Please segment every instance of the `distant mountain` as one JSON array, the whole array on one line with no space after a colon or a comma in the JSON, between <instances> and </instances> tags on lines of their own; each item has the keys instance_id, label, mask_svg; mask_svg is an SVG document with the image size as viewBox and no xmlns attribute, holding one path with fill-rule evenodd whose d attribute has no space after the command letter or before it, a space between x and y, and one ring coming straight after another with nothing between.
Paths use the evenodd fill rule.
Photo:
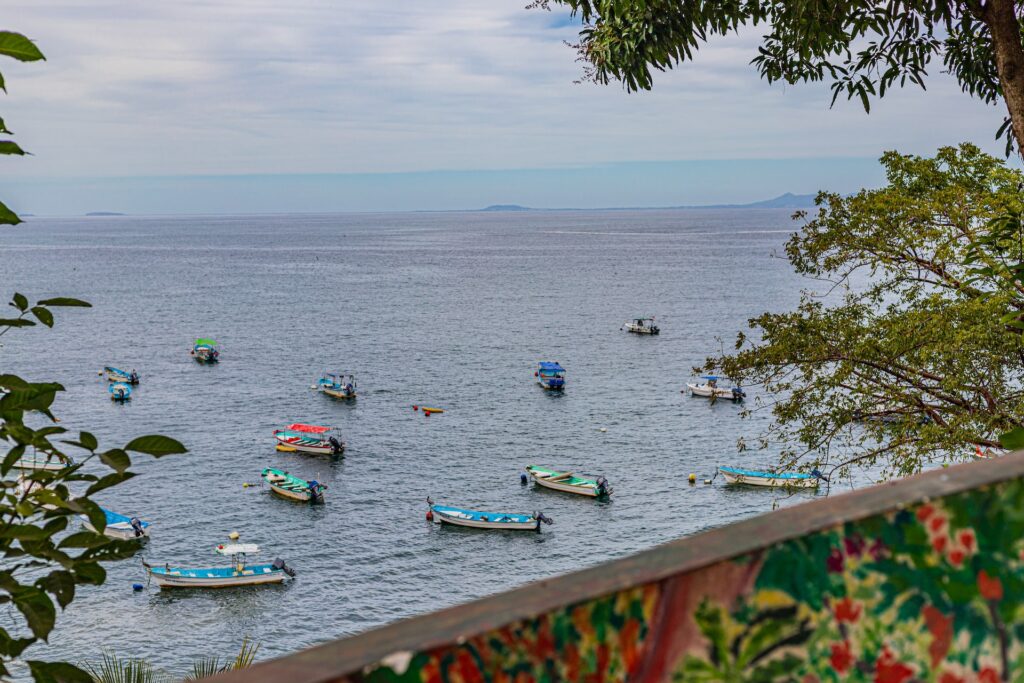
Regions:
<instances>
[{"instance_id":1,"label":"distant mountain","mask_svg":"<svg viewBox=\"0 0 1024 683\"><path fill-rule=\"evenodd\" d=\"M512 204L498 204L494 205L490 205L480 211L495 212L505 212L528 211L535 210L528 207Z\"/></svg>"},{"instance_id":2,"label":"distant mountain","mask_svg":"<svg viewBox=\"0 0 1024 683\"><path fill-rule=\"evenodd\" d=\"M489 212L549 211L554 210L566 211L587 210L633 210L656 209L766 209L796 209L813 208L815 195L811 194L798 195L788 192L771 199L742 204L685 205L664 207L604 207L596 209L563 208L559 209L539 209L513 204L495 204L479 210Z\"/></svg>"},{"instance_id":3,"label":"distant mountain","mask_svg":"<svg viewBox=\"0 0 1024 683\"><path fill-rule=\"evenodd\" d=\"M85 214L85 216L97 217L104 216L123 216L127 214L116 212L98 211L100 212L90 212Z\"/></svg>"}]
</instances>

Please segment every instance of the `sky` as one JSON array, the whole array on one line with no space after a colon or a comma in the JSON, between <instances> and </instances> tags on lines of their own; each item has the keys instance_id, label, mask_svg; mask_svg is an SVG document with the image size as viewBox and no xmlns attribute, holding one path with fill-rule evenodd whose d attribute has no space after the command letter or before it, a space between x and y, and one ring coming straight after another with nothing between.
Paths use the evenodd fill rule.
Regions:
<instances>
[{"instance_id":1,"label":"sky","mask_svg":"<svg viewBox=\"0 0 1024 683\"><path fill-rule=\"evenodd\" d=\"M827 85L768 85L749 64L760 40L759 29L712 40L692 62L656 77L652 92L628 93L619 85L576 84L582 68L565 42L575 40L579 25L563 10L525 9L526 0L217 0L161 2L130 0L7 0L5 27L31 36L47 56L45 63L0 62L8 93L0 96L0 115L32 157L0 159L0 198L17 210L43 215L109 211L137 213L186 213L467 209L505 202L538 207L664 206L756 201L787 192L850 191L884 182L876 160L885 149L929 155L942 145L969 140L998 155L1003 148L992 139L1004 113L967 97L936 63L926 93L916 88L892 91L866 115L859 103L842 100L832 109Z\"/></svg>"}]
</instances>

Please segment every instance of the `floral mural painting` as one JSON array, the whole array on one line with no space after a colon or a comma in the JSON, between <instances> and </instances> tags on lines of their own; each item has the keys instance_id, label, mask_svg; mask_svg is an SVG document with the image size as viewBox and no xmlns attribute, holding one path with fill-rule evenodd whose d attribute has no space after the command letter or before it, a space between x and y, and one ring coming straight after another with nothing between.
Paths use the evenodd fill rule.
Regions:
<instances>
[{"instance_id":1,"label":"floral mural painting","mask_svg":"<svg viewBox=\"0 0 1024 683\"><path fill-rule=\"evenodd\" d=\"M366 681L467 682L621 681L633 683L738 681L819 683L869 681L875 683L993 683L1024 680L1024 481L1012 480L822 530L721 563L555 611L428 652L410 653L399 666L388 660L353 678Z\"/></svg>"}]
</instances>

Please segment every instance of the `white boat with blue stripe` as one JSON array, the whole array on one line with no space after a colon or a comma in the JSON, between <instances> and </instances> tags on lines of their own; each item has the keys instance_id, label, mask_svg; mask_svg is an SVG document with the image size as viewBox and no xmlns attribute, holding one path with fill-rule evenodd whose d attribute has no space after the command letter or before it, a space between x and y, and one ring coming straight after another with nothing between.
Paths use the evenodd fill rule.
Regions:
<instances>
[{"instance_id":1,"label":"white boat with blue stripe","mask_svg":"<svg viewBox=\"0 0 1024 683\"><path fill-rule=\"evenodd\" d=\"M428 497L429 512L428 517L434 522L474 528L496 530L516 530L540 532L542 524L553 524L552 520L540 512L530 514L478 511L436 504Z\"/></svg>"},{"instance_id":2,"label":"white boat with blue stripe","mask_svg":"<svg viewBox=\"0 0 1024 683\"><path fill-rule=\"evenodd\" d=\"M547 390L556 391L562 391L565 387L565 369L557 362L541 361L538 365L538 369L535 373L538 383L542 387Z\"/></svg>"},{"instance_id":3,"label":"white boat with blue stripe","mask_svg":"<svg viewBox=\"0 0 1024 683\"><path fill-rule=\"evenodd\" d=\"M247 564L246 556L260 552L257 544L243 544L234 543L218 546L215 552L231 558L231 565L226 567L197 568L177 567L166 564L161 567L142 562L151 579L161 588L218 588L277 583L281 583L288 577L295 577L295 572L280 559L268 564Z\"/></svg>"},{"instance_id":4,"label":"white boat with blue stripe","mask_svg":"<svg viewBox=\"0 0 1024 683\"><path fill-rule=\"evenodd\" d=\"M125 540L139 539L149 537L149 531L150 523L135 517L126 516L101 507L106 517L106 525L103 533L108 537ZM85 515L79 515L84 527L90 531L98 532Z\"/></svg>"},{"instance_id":5,"label":"white boat with blue stripe","mask_svg":"<svg viewBox=\"0 0 1024 683\"><path fill-rule=\"evenodd\" d=\"M744 469L725 466L721 466L717 469L724 477L727 484L743 484L770 487L786 487L813 488L818 486L821 478L819 473L804 473L786 472L778 473Z\"/></svg>"}]
</instances>

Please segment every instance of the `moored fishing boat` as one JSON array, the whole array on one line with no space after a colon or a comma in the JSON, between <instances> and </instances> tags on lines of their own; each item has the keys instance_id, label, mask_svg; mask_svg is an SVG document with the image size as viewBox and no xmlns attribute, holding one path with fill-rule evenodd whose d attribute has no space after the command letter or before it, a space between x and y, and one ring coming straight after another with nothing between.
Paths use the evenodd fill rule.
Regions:
<instances>
[{"instance_id":1,"label":"moored fishing boat","mask_svg":"<svg viewBox=\"0 0 1024 683\"><path fill-rule=\"evenodd\" d=\"M787 472L779 473L744 469L725 466L721 466L717 469L724 477L727 484L744 484L768 487L788 487L813 488L819 485L820 477L819 473L801 473Z\"/></svg>"},{"instance_id":2,"label":"moored fishing boat","mask_svg":"<svg viewBox=\"0 0 1024 683\"><path fill-rule=\"evenodd\" d=\"M327 486L314 480L307 481L281 470L266 467L262 472L262 476L273 492L290 499L306 502L323 502L323 495Z\"/></svg>"},{"instance_id":3,"label":"moored fishing boat","mask_svg":"<svg viewBox=\"0 0 1024 683\"><path fill-rule=\"evenodd\" d=\"M33 453L32 455L24 456L13 463L12 468L22 470L32 471L36 470L49 471L58 471L75 464L74 459L70 456L63 456L63 458L53 457L48 457L39 453Z\"/></svg>"},{"instance_id":4,"label":"moored fishing boat","mask_svg":"<svg viewBox=\"0 0 1024 683\"><path fill-rule=\"evenodd\" d=\"M333 427L293 423L282 429L275 430L273 434L279 445L302 452L333 455L342 454L345 448L345 443L340 440L337 428Z\"/></svg>"},{"instance_id":5,"label":"moored fishing boat","mask_svg":"<svg viewBox=\"0 0 1024 683\"><path fill-rule=\"evenodd\" d=\"M143 565L151 578L162 588L217 588L276 583L281 583L288 577L294 577L296 573L279 558L272 563L247 565L247 556L258 553L260 548L255 544L232 543L217 546L216 553L230 558L231 566L223 567L199 568L173 567L166 563L163 567L151 565L143 560Z\"/></svg>"},{"instance_id":6,"label":"moored fishing boat","mask_svg":"<svg viewBox=\"0 0 1024 683\"><path fill-rule=\"evenodd\" d=\"M724 399L734 401L740 401L747 396L740 386L726 387L721 387L718 383L723 379L717 376L709 375L701 377L706 381L703 383L687 383L687 388L693 396L718 399Z\"/></svg>"},{"instance_id":7,"label":"moored fishing boat","mask_svg":"<svg viewBox=\"0 0 1024 683\"><path fill-rule=\"evenodd\" d=\"M104 366L104 372L107 380L113 382L121 382L129 384L139 384L139 377L137 373L134 369L129 372L110 366Z\"/></svg>"},{"instance_id":8,"label":"moored fishing boat","mask_svg":"<svg viewBox=\"0 0 1024 683\"><path fill-rule=\"evenodd\" d=\"M119 382L108 385L108 391L112 400L121 402L131 399L132 389L129 384Z\"/></svg>"},{"instance_id":9,"label":"moored fishing boat","mask_svg":"<svg viewBox=\"0 0 1024 683\"><path fill-rule=\"evenodd\" d=\"M197 362L210 363L219 362L219 354L218 344L215 340L206 338L197 338L194 343L191 353Z\"/></svg>"},{"instance_id":10,"label":"moored fishing boat","mask_svg":"<svg viewBox=\"0 0 1024 683\"><path fill-rule=\"evenodd\" d=\"M436 504L428 497L427 501L429 508L428 518L435 522L480 529L501 530L523 530L540 532L542 523L547 524L553 524L552 520L540 512L529 514L490 512L471 510Z\"/></svg>"},{"instance_id":11,"label":"moored fishing boat","mask_svg":"<svg viewBox=\"0 0 1024 683\"><path fill-rule=\"evenodd\" d=\"M654 316L649 317L641 317L635 318L630 321L625 323L623 327L626 331L637 334L646 335L658 335L661 329L654 323Z\"/></svg>"},{"instance_id":12,"label":"moored fishing boat","mask_svg":"<svg viewBox=\"0 0 1024 683\"><path fill-rule=\"evenodd\" d=\"M538 369L535 373L538 382L544 389L557 391L565 389L565 369L557 362L551 362L543 361L539 363Z\"/></svg>"},{"instance_id":13,"label":"moored fishing boat","mask_svg":"<svg viewBox=\"0 0 1024 683\"><path fill-rule=\"evenodd\" d=\"M611 496L613 491L605 477L599 476L593 478L576 475L572 472L559 470L537 465L529 465L525 469L537 484L546 488L597 498L603 498Z\"/></svg>"},{"instance_id":14,"label":"moored fishing boat","mask_svg":"<svg viewBox=\"0 0 1024 683\"><path fill-rule=\"evenodd\" d=\"M325 372L318 381L316 387L325 394L336 398L345 399L355 398L357 385L353 375L345 373L331 373Z\"/></svg>"},{"instance_id":15,"label":"moored fishing boat","mask_svg":"<svg viewBox=\"0 0 1024 683\"><path fill-rule=\"evenodd\" d=\"M149 529L150 523L135 517L126 516L101 507L106 517L106 525L103 533L108 537L125 540L150 537ZM79 515L84 527L90 531L97 532L97 530L86 515Z\"/></svg>"}]
</instances>

